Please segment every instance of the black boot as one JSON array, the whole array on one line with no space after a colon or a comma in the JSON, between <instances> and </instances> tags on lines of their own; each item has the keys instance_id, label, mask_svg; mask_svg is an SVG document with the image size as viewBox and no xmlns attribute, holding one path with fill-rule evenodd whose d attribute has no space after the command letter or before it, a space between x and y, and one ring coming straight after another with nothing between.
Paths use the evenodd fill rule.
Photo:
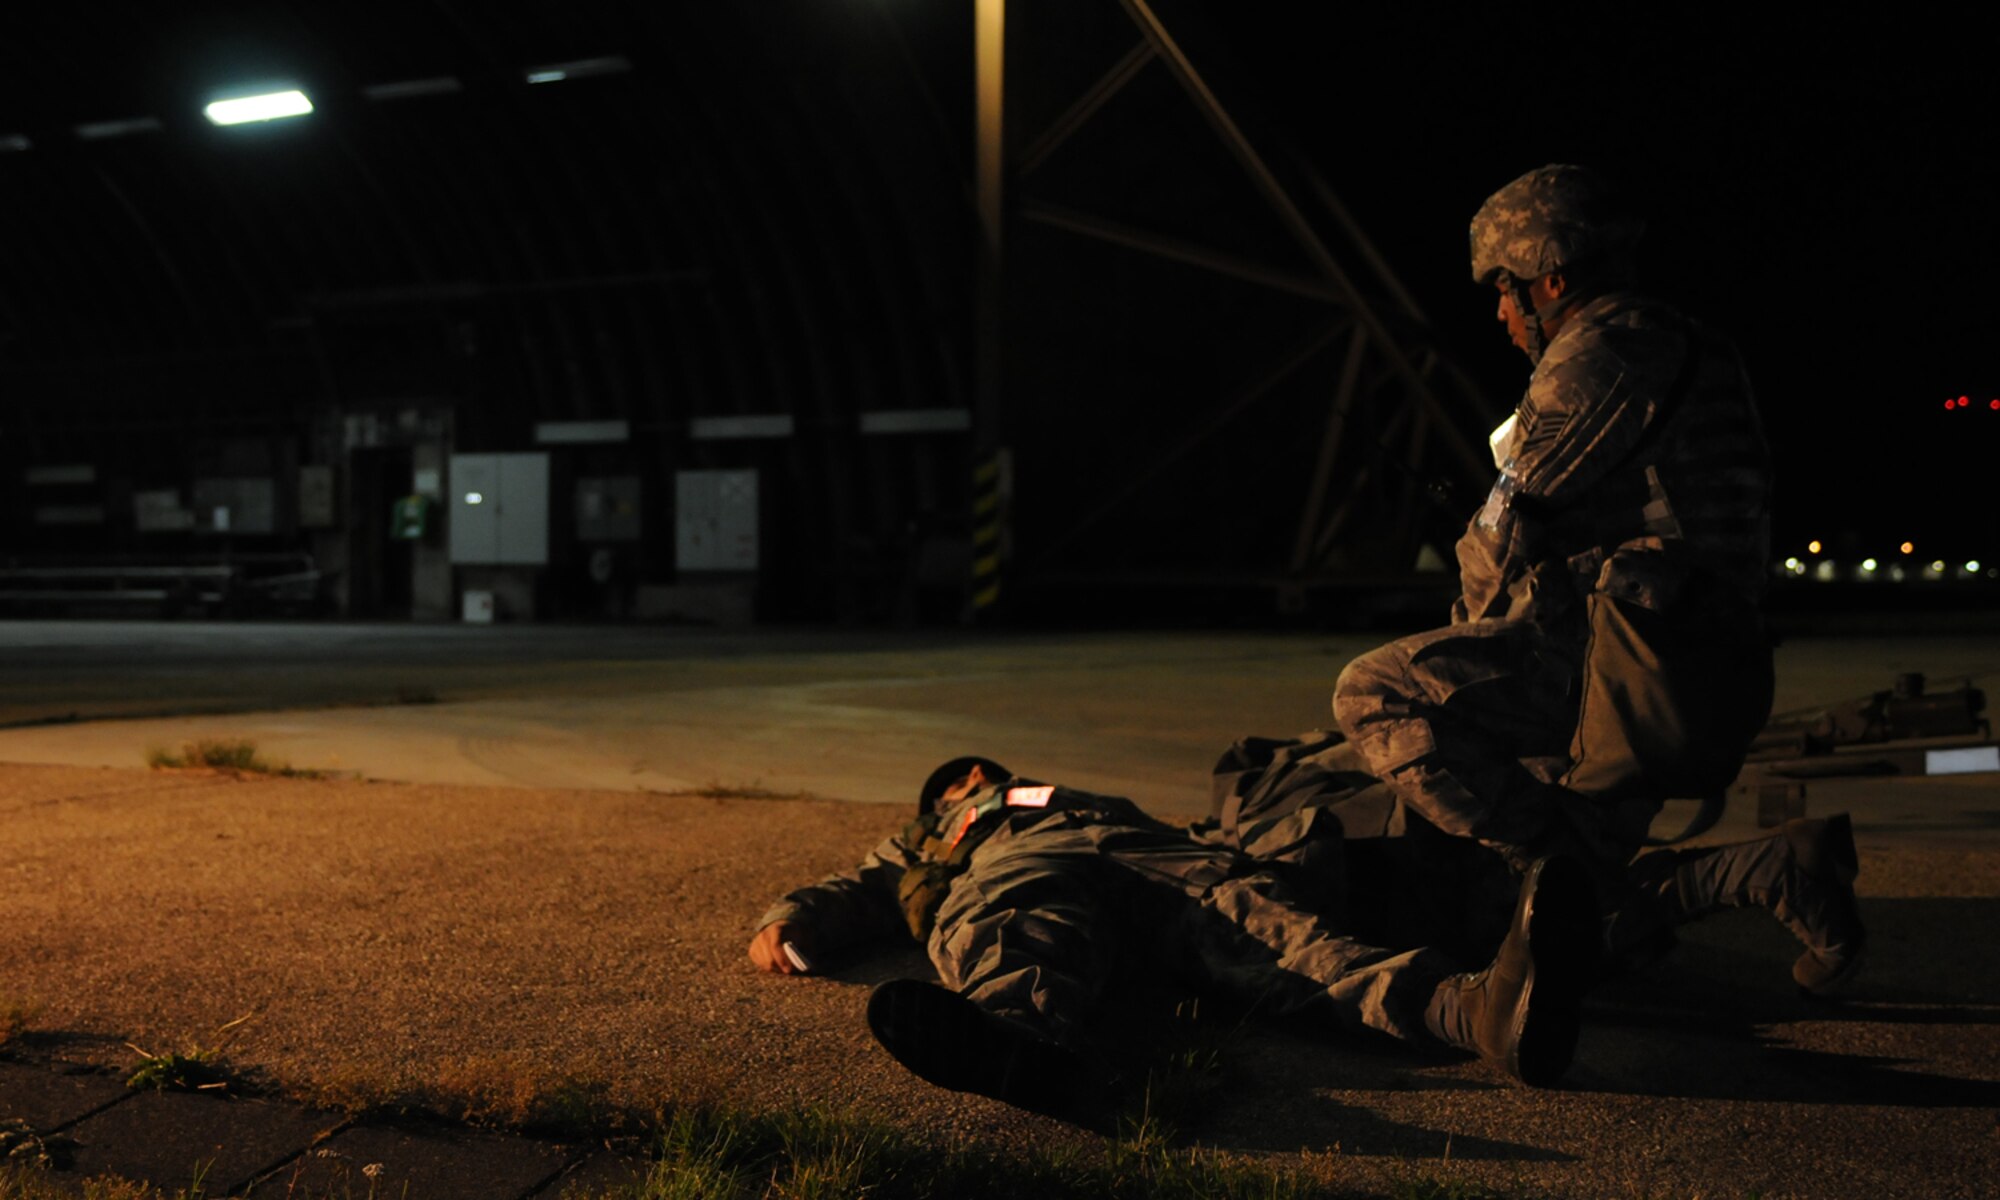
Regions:
<instances>
[{"instance_id":1,"label":"black boot","mask_svg":"<svg viewBox=\"0 0 2000 1200\"><path fill-rule=\"evenodd\" d=\"M1824 997L1852 979L1862 964L1867 939L1852 885L1860 867L1847 814L1827 818L1789 820L1774 833L1749 842L1642 856L1634 865L1642 902L1618 917L1634 929L1682 924L1723 908L1760 907L1770 911L1805 947L1791 968L1794 980L1805 993Z\"/></svg>"},{"instance_id":2,"label":"black boot","mask_svg":"<svg viewBox=\"0 0 2000 1200\"><path fill-rule=\"evenodd\" d=\"M1817 997L1835 993L1854 977L1861 966L1867 942L1853 887L1860 866L1854 844L1850 818L1844 813L1825 820L1792 820L1780 828L1796 859L1783 898L1773 907L1776 914L1806 947L1793 966L1792 976L1802 990Z\"/></svg>"},{"instance_id":3,"label":"black boot","mask_svg":"<svg viewBox=\"0 0 2000 1200\"><path fill-rule=\"evenodd\" d=\"M1601 936L1595 892L1588 870L1567 858L1544 858L1528 866L1509 930L1492 963L1482 972L1448 978L1435 991L1426 1012L1426 1027L1443 1041L1497 1063L1521 1081L1534 1086L1552 1086L1570 1066L1579 1031L1581 1001L1593 977Z\"/></svg>"},{"instance_id":4,"label":"black boot","mask_svg":"<svg viewBox=\"0 0 2000 1200\"><path fill-rule=\"evenodd\" d=\"M904 1067L936 1086L992 1097L1010 1105L1095 1128L1110 1121L1112 1082L1107 1071L1076 1051L988 1013L960 995L934 983L905 979L884 982L872 991L865 1013L871 1033Z\"/></svg>"}]
</instances>

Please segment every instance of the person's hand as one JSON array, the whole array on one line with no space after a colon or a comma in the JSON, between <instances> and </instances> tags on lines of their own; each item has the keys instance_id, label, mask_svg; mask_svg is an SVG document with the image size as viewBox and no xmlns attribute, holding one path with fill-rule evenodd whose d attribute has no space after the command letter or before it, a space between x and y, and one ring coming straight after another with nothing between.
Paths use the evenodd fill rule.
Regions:
<instances>
[{"instance_id":1,"label":"person's hand","mask_svg":"<svg viewBox=\"0 0 2000 1200\"><path fill-rule=\"evenodd\" d=\"M810 965L803 967L784 951L784 943L789 942L805 957L797 926L781 921L764 927L753 938L749 946L749 956L754 965L761 970L784 975L810 974Z\"/></svg>"}]
</instances>

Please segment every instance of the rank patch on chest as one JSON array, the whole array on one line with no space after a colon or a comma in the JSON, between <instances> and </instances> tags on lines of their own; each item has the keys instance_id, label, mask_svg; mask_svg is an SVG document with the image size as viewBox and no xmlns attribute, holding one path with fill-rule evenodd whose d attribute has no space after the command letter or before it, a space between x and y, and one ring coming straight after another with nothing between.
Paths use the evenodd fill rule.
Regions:
<instances>
[{"instance_id":1,"label":"rank patch on chest","mask_svg":"<svg viewBox=\"0 0 2000 1200\"><path fill-rule=\"evenodd\" d=\"M1039 808L1048 806L1055 790L1053 786L1011 788L1007 791L1005 800L1006 806Z\"/></svg>"}]
</instances>

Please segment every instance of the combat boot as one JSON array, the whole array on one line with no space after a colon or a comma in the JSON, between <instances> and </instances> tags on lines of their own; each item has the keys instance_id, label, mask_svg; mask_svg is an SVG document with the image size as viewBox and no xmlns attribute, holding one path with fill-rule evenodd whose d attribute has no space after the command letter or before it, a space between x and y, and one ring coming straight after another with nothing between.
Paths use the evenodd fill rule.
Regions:
<instances>
[{"instance_id":1,"label":"combat boot","mask_svg":"<svg viewBox=\"0 0 2000 1200\"><path fill-rule=\"evenodd\" d=\"M1491 964L1480 972L1450 977L1436 989L1424 1014L1428 1030L1443 1041L1503 1066L1511 1075L1532 1086L1550 1086L1558 1082L1571 1063L1580 1027L1581 1002L1594 974L1601 934L1594 888L1588 870L1568 858L1543 858L1528 866L1508 932Z\"/></svg>"},{"instance_id":2,"label":"combat boot","mask_svg":"<svg viewBox=\"0 0 2000 1200\"><path fill-rule=\"evenodd\" d=\"M1849 816L1840 813L1829 819L1792 819L1769 836L1749 842L1641 858L1634 869L1656 880L1641 886L1668 924L1680 924L1725 907L1760 907L1768 909L1805 947L1792 968L1793 979L1804 992L1818 996L1830 995L1852 979L1861 966L1867 939L1853 888L1859 867Z\"/></svg>"},{"instance_id":3,"label":"combat boot","mask_svg":"<svg viewBox=\"0 0 2000 1200\"><path fill-rule=\"evenodd\" d=\"M1785 893L1773 907L1778 916L1806 947L1791 969L1795 982L1808 994L1822 997L1839 991L1861 968L1866 946L1866 935L1852 883L1858 876L1859 864L1849 816L1844 813L1825 820L1798 819L1786 822L1780 829L1795 858Z\"/></svg>"},{"instance_id":4,"label":"combat boot","mask_svg":"<svg viewBox=\"0 0 2000 1200\"><path fill-rule=\"evenodd\" d=\"M865 1015L872 1035L900 1064L927 1081L944 1088L988 1096L1014 1106L1097 1129L1111 1121L1113 1084L1109 1071L1075 1050L986 1012L961 995L930 982L900 978L878 985L870 995Z\"/></svg>"}]
</instances>

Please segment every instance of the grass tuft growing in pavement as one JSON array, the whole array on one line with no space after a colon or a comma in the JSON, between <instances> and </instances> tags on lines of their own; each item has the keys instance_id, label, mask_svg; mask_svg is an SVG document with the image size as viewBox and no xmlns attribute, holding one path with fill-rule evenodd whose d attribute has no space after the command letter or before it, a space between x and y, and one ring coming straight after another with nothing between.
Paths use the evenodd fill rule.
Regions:
<instances>
[{"instance_id":1,"label":"grass tuft growing in pavement","mask_svg":"<svg viewBox=\"0 0 2000 1200\"><path fill-rule=\"evenodd\" d=\"M195 1050L185 1053L170 1052L157 1055L127 1043L141 1058L139 1065L126 1080L126 1087L135 1090L191 1091L220 1091L228 1089L228 1081L219 1065L217 1052L213 1050Z\"/></svg>"},{"instance_id":2,"label":"grass tuft growing in pavement","mask_svg":"<svg viewBox=\"0 0 2000 1200\"><path fill-rule=\"evenodd\" d=\"M519 1056L487 1056L462 1059L445 1065L436 1076L431 1096L401 1097L402 1103L478 1125L511 1129L552 1137L576 1139L615 1134L633 1125L632 1118L611 1101L609 1084L598 1078L561 1072Z\"/></svg>"},{"instance_id":3,"label":"grass tuft growing in pavement","mask_svg":"<svg viewBox=\"0 0 2000 1200\"><path fill-rule=\"evenodd\" d=\"M0 999L0 1047L4 1045L23 1032L39 1013L40 1006L31 1002L12 997Z\"/></svg>"},{"instance_id":4,"label":"grass tuft growing in pavement","mask_svg":"<svg viewBox=\"0 0 2000 1200\"><path fill-rule=\"evenodd\" d=\"M597 1193L565 1193L572 1200L841 1200L862 1195L877 1200L922 1200L929 1197L1024 1196L1121 1200L1296 1200L1341 1194L1303 1173L1212 1150L1174 1148L1146 1130L1114 1142L1102 1158L1086 1159L1081 1153L1028 1145L1006 1153L968 1145L938 1149L888 1125L815 1108L772 1113L749 1113L719 1106L685 1108L664 1120L651 1146L655 1157L650 1173L638 1183Z\"/></svg>"},{"instance_id":5,"label":"grass tuft growing in pavement","mask_svg":"<svg viewBox=\"0 0 2000 1200\"><path fill-rule=\"evenodd\" d=\"M107 1176L96 1177L80 1181L68 1176L50 1176L37 1167L0 1162L0 1200L142 1200L201 1200L204 1194L200 1189L165 1192L145 1183Z\"/></svg>"},{"instance_id":6,"label":"grass tuft growing in pavement","mask_svg":"<svg viewBox=\"0 0 2000 1200\"><path fill-rule=\"evenodd\" d=\"M254 742L242 739L204 738L184 743L178 754L163 747L152 747L147 754L147 764L154 769L204 768L239 774L271 775L289 778L318 778L321 772L294 768L286 763L274 763L259 757Z\"/></svg>"},{"instance_id":7,"label":"grass tuft growing in pavement","mask_svg":"<svg viewBox=\"0 0 2000 1200\"><path fill-rule=\"evenodd\" d=\"M44 1169L67 1164L74 1142L59 1136L42 1134L20 1119L0 1119L0 1161L12 1166L26 1166Z\"/></svg>"},{"instance_id":8,"label":"grass tuft growing in pavement","mask_svg":"<svg viewBox=\"0 0 2000 1200\"><path fill-rule=\"evenodd\" d=\"M140 1057L140 1064L126 1080L126 1087L136 1090L146 1089L184 1091L222 1092L229 1088L230 1080L222 1062L222 1050L238 1031L257 1014L253 1010L218 1027L215 1031L220 1040L209 1048L191 1048L184 1052L155 1053L128 1041L124 1045Z\"/></svg>"}]
</instances>

